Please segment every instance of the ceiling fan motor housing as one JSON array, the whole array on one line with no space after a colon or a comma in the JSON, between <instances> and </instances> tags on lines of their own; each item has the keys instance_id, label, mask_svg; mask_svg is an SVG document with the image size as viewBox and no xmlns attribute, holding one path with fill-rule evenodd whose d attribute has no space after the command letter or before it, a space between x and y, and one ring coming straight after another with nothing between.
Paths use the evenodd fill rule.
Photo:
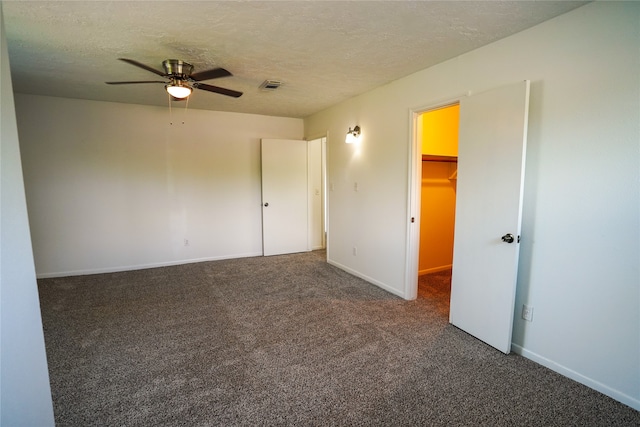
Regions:
<instances>
[{"instance_id":1,"label":"ceiling fan motor housing","mask_svg":"<svg viewBox=\"0 0 640 427\"><path fill-rule=\"evenodd\" d=\"M190 64L181 60L171 59L166 59L162 64L165 71L168 76L183 77L185 78L190 76L193 70L193 65Z\"/></svg>"}]
</instances>

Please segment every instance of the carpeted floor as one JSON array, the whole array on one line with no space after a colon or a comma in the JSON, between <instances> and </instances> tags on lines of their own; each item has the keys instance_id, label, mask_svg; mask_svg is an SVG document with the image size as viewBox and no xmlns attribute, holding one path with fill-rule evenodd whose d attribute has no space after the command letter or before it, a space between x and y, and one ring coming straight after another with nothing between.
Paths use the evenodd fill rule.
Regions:
<instances>
[{"instance_id":1,"label":"carpeted floor","mask_svg":"<svg viewBox=\"0 0 640 427\"><path fill-rule=\"evenodd\" d=\"M640 413L601 394L516 355L503 355L447 323L448 299L433 296L448 293L446 278L422 278L419 299L407 302L325 263L323 251L299 254L209 262L129 272L40 280L39 287L56 421L58 426L472 426L640 426Z\"/></svg>"},{"instance_id":2,"label":"carpeted floor","mask_svg":"<svg viewBox=\"0 0 640 427\"><path fill-rule=\"evenodd\" d=\"M451 279L452 271L450 269L442 271L419 276L418 287L418 298L429 300L429 308L436 310L443 319L449 319L449 309L451 290Z\"/></svg>"}]
</instances>

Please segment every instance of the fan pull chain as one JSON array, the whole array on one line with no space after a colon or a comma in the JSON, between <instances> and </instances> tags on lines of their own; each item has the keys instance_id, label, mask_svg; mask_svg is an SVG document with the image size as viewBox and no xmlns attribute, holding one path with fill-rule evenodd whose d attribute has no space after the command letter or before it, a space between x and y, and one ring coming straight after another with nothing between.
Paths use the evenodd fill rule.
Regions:
<instances>
[{"instance_id":1,"label":"fan pull chain","mask_svg":"<svg viewBox=\"0 0 640 427\"><path fill-rule=\"evenodd\" d=\"M172 105L173 104L171 95L168 95L169 111L170 120L168 124L173 125L173 119L172 121L173 116ZM187 97L185 101L184 117L181 123L184 125L186 119L188 107L189 97Z\"/></svg>"},{"instance_id":2,"label":"fan pull chain","mask_svg":"<svg viewBox=\"0 0 640 427\"><path fill-rule=\"evenodd\" d=\"M190 97L190 96L186 98L185 105L184 114L184 118L182 122L183 126L185 123L186 117L187 115L188 105Z\"/></svg>"}]
</instances>

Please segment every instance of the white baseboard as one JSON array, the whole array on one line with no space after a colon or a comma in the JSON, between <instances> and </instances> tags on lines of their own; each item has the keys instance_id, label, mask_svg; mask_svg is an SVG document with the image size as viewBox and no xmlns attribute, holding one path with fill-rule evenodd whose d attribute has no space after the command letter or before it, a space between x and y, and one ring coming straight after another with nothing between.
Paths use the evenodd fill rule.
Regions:
<instances>
[{"instance_id":1,"label":"white baseboard","mask_svg":"<svg viewBox=\"0 0 640 427\"><path fill-rule=\"evenodd\" d=\"M512 343L511 348L513 352L533 361L571 379L589 387L618 401L636 410L640 411L640 399L628 395L570 369L538 354L530 351L516 344Z\"/></svg>"},{"instance_id":2,"label":"white baseboard","mask_svg":"<svg viewBox=\"0 0 640 427\"><path fill-rule=\"evenodd\" d=\"M418 274L419 276L438 272L452 269L452 264L448 264L450 265L446 265L435 267L430 268L422 270L419 270Z\"/></svg>"},{"instance_id":3,"label":"white baseboard","mask_svg":"<svg viewBox=\"0 0 640 427\"><path fill-rule=\"evenodd\" d=\"M381 288L388 292L389 292L402 298L406 299L404 293L370 277L367 276L357 271L329 259L326 259L328 263L337 267L349 273Z\"/></svg>"},{"instance_id":4,"label":"white baseboard","mask_svg":"<svg viewBox=\"0 0 640 427\"><path fill-rule=\"evenodd\" d=\"M91 269L63 271L59 272L41 273L37 273L36 278L41 279L74 276L120 272L162 267L179 265L202 262L251 257L262 256L263 252L257 252L255 253L237 254L214 257L209 257L194 259L188 259L172 261L145 264Z\"/></svg>"}]
</instances>

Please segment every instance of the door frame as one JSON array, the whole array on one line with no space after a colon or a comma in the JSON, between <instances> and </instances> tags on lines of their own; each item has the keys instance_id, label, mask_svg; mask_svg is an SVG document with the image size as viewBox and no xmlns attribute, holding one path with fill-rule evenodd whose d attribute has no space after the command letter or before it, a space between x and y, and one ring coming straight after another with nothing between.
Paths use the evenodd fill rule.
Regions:
<instances>
[{"instance_id":1,"label":"door frame","mask_svg":"<svg viewBox=\"0 0 640 427\"><path fill-rule=\"evenodd\" d=\"M320 187L321 221L322 234L321 239L321 248L326 250L327 246L327 191L326 187L327 177L327 161L326 157L327 145L327 137L325 133L321 136L306 139L308 144L309 144L315 141L320 141L320 179L321 183ZM311 216L311 204L310 202L309 219L309 242L312 243L312 233L315 231L312 229ZM310 193L309 199L311 200L311 187L309 187ZM309 163L311 160L311 155L309 152ZM311 250L315 250L312 246ZM309 178L311 181L311 176Z\"/></svg>"},{"instance_id":2,"label":"door frame","mask_svg":"<svg viewBox=\"0 0 640 427\"><path fill-rule=\"evenodd\" d=\"M412 300L417 299L420 237L421 197L422 167L422 125L419 119L421 115L427 112L459 104L462 99L470 94L466 93L433 101L423 105L409 110L409 142L408 195L407 248L407 253L405 273L404 295L405 299Z\"/></svg>"}]
</instances>

